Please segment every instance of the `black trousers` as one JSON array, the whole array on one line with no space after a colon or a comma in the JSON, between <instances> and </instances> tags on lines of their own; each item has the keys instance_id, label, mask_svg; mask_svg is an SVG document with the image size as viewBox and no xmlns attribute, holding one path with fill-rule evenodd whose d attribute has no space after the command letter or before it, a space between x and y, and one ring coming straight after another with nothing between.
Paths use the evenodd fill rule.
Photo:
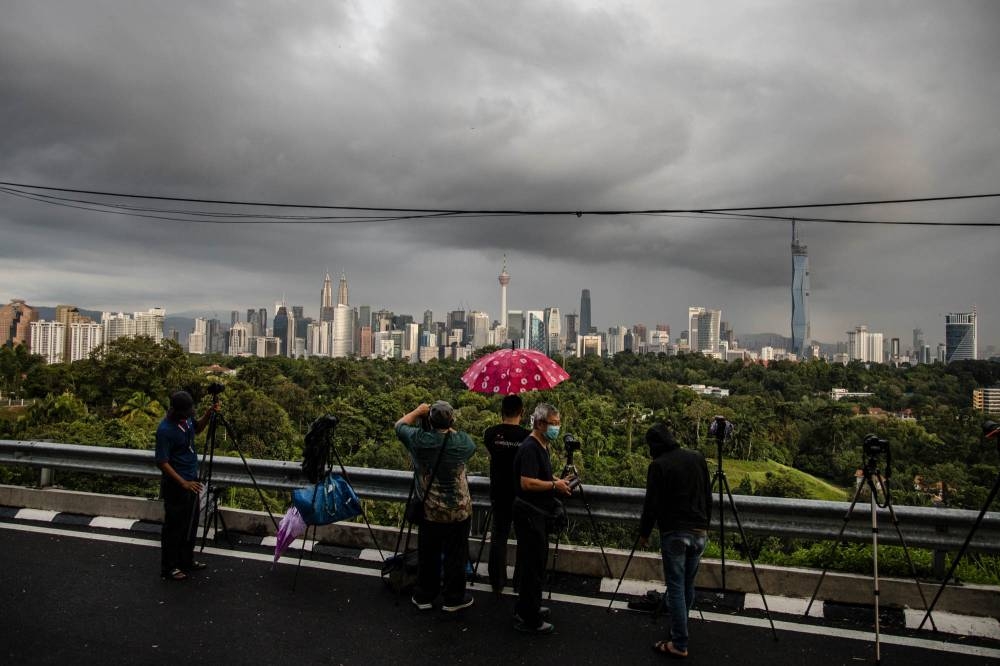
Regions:
<instances>
[{"instance_id":1,"label":"black trousers","mask_svg":"<svg viewBox=\"0 0 1000 666\"><path fill-rule=\"evenodd\" d=\"M161 482L160 493L164 504L165 514L161 534L161 575L166 575L175 568L186 570L192 565L198 522L197 517L198 495L182 488L172 480L164 478Z\"/></svg>"},{"instance_id":2,"label":"black trousers","mask_svg":"<svg viewBox=\"0 0 1000 666\"><path fill-rule=\"evenodd\" d=\"M488 566L488 573L491 586L495 589L504 587L507 580L506 568L507 564L507 545L511 530L513 518L512 500L507 501L493 501L492 508L491 544ZM519 572L515 570L515 582L517 582Z\"/></svg>"},{"instance_id":3,"label":"black trousers","mask_svg":"<svg viewBox=\"0 0 1000 666\"><path fill-rule=\"evenodd\" d=\"M517 536L517 566L519 573L519 595L514 609L528 627L539 627L542 622L539 613L541 606L548 554L548 533L544 516L536 512L515 506L513 512L513 521Z\"/></svg>"},{"instance_id":4,"label":"black trousers","mask_svg":"<svg viewBox=\"0 0 1000 666\"><path fill-rule=\"evenodd\" d=\"M433 601L441 590L443 577L443 600L445 605L458 604L465 598L466 567L469 557L468 541L471 525L471 518L457 523L437 523L425 520L420 526L418 537L418 582L413 597L422 603Z\"/></svg>"}]
</instances>

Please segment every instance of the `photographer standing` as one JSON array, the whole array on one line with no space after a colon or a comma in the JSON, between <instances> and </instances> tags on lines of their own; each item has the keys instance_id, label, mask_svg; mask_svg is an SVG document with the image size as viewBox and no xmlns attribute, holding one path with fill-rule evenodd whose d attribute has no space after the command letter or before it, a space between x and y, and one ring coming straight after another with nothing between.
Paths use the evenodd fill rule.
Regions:
<instances>
[{"instance_id":1,"label":"photographer standing","mask_svg":"<svg viewBox=\"0 0 1000 666\"><path fill-rule=\"evenodd\" d=\"M653 647L657 652L676 657L686 657L688 653L688 614L695 597L694 580L706 545L712 505L710 480L705 458L700 452L682 448L676 442L670 430L664 424L656 424L646 432L646 438L652 460L648 468L645 500L639 530L639 543L645 548L655 522L659 529L666 586L667 605L671 616L670 640L659 640Z\"/></svg>"},{"instance_id":2,"label":"photographer standing","mask_svg":"<svg viewBox=\"0 0 1000 666\"><path fill-rule=\"evenodd\" d=\"M195 435L203 431L210 421L212 413L218 407L213 404L198 421L194 420L195 411L193 398L187 391L177 391L170 396L170 407L156 432L155 462L162 472L160 492L164 505L164 520L161 530L161 576L165 579L178 581L187 579L189 571L203 569L207 566L193 559L197 524L196 515L198 498L203 486L198 480L198 462L195 447Z\"/></svg>"},{"instance_id":3,"label":"photographer standing","mask_svg":"<svg viewBox=\"0 0 1000 666\"><path fill-rule=\"evenodd\" d=\"M567 480L553 478L549 446L559 435L561 420L559 413L552 405L541 403L534 409L531 433L520 446L514 460L514 477L519 479L513 513L513 520L517 535L517 566L520 575L518 600L515 607L515 629L526 633L547 634L554 630L554 626L546 620L548 609L541 606L543 584L548 552L549 520L560 507L556 495L570 496L571 490Z\"/></svg>"},{"instance_id":4,"label":"photographer standing","mask_svg":"<svg viewBox=\"0 0 1000 666\"><path fill-rule=\"evenodd\" d=\"M468 560L468 539L471 525L472 505L466 474L466 463L475 452L475 444L467 434L453 429L454 413L452 406L444 401L437 401L431 406L423 403L397 421L395 427L397 436L410 453L414 466L414 479L417 501L423 501L424 514L419 524L418 545L418 583L411 600L421 610L429 610L442 588L442 555L443 559L443 611L452 612L471 606L474 600L465 590L465 566ZM429 424L429 430L418 426L425 418Z\"/></svg>"},{"instance_id":5,"label":"photographer standing","mask_svg":"<svg viewBox=\"0 0 1000 666\"><path fill-rule=\"evenodd\" d=\"M492 519L491 542L488 569L491 586L494 593L499 596L506 583L507 543L513 518L512 513L516 489L519 479L514 476L514 460L520 445L531 433L520 425L523 415L523 401L518 394L504 396L501 405L501 423L490 427L485 431L483 439L490 456L490 492Z\"/></svg>"}]
</instances>

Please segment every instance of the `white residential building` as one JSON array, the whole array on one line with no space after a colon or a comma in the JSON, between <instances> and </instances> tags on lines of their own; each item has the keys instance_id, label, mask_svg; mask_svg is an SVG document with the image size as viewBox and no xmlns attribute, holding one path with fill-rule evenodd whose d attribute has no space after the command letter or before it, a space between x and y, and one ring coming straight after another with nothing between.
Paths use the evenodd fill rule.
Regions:
<instances>
[{"instance_id":1,"label":"white residential building","mask_svg":"<svg viewBox=\"0 0 1000 666\"><path fill-rule=\"evenodd\" d=\"M30 353L44 356L46 364L55 364L63 361L66 335L66 326L61 322L41 320L30 323Z\"/></svg>"},{"instance_id":2,"label":"white residential building","mask_svg":"<svg viewBox=\"0 0 1000 666\"><path fill-rule=\"evenodd\" d=\"M87 359L95 349L102 344L103 334L103 328L101 324L94 322L76 322L69 325L70 335L70 343L69 358L70 362Z\"/></svg>"}]
</instances>

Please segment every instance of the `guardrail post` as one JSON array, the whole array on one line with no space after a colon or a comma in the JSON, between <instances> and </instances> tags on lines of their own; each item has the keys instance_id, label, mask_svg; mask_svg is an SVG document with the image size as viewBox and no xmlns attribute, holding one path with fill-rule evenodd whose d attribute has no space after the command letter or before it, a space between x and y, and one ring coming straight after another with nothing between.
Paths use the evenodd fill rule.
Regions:
<instances>
[{"instance_id":1,"label":"guardrail post","mask_svg":"<svg viewBox=\"0 0 1000 666\"><path fill-rule=\"evenodd\" d=\"M47 467L42 467L40 470L39 487L44 488L52 486L54 481L54 469Z\"/></svg>"}]
</instances>

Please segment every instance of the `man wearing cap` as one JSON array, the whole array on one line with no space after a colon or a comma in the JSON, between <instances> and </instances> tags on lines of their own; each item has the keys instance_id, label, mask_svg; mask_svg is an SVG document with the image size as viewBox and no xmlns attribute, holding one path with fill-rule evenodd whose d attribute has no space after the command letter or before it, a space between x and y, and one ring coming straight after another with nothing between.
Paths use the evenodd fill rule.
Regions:
<instances>
[{"instance_id":1,"label":"man wearing cap","mask_svg":"<svg viewBox=\"0 0 1000 666\"><path fill-rule=\"evenodd\" d=\"M203 430L208 424L215 406L210 406L202 417L196 421L193 397L186 391L177 391L171 395L169 408L156 433L155 461L162 473L160 491L165 513L161 534L161 576L168 580L186 580L190 571L205 568L205 564L193 559L197 523L195 515L198 497L203 485L198 482L198 463L195 447L195 435Z\"/></svg>"},{"instance_id":2,"label":"man wearing cap","mask_svg":"<svg viewBox=\"0 0 1000 666\"><path fill-rule=\"evenodd\" d=\"M654 524L659 528L666 587L666 598L670 616L670 639L658 641L652 648L659 653L675 657L688 657L688 613L693 604L695 595L694 580L706 545L712 505L710 481L705 457L698 451L680 448L666 424L656 424L647 431L646 438L652 460L648 468L645 500L639 528L639 544L646 547Z\"/></svg>"},{"instance_id":3,"label":"man wearing cap","mask_svg":"<svg viewBox=\"0 0 1000 666\"><path fill-rule=\"evenodd\" d=\"M453 429L454 411L451 405L443 400L430 405L423 403L397 421L395 427L397 436L409 451L414 467L414 481L417 500L423 501L424 517L420 524L418 543L418 582L411 600L419 610L429 610L440 592L443 598L442 611L453 612L472 606L474 598L465 591L465 566L468 560L468 539L471 525L472 505L466 473L466 463L475 452L475 444L467 434ZM425 418L429 424L429 430L418 426ZM442 556L443 560L443 586L442 581Z\"/></svg>"},{"instance_id":4,"label":"man wearing cap","mask_svg":"<svg viewBox=\"0 0 1000 666\"><path fill-rule=\"evenodd\" d=\"M488 568L490 582L495 595L500 595L506 583L507 542L510 533L514 498L519 479L514 477L514 459L521 444L531 433L520 425L524 407L522 398L515 393L504 397L501 404L501 423L490 427L484 432L483 440L490 457L490 493L492 517L491 542ZM518 580L515 571L515 586Z\"/></svg>"}]
</instances>

